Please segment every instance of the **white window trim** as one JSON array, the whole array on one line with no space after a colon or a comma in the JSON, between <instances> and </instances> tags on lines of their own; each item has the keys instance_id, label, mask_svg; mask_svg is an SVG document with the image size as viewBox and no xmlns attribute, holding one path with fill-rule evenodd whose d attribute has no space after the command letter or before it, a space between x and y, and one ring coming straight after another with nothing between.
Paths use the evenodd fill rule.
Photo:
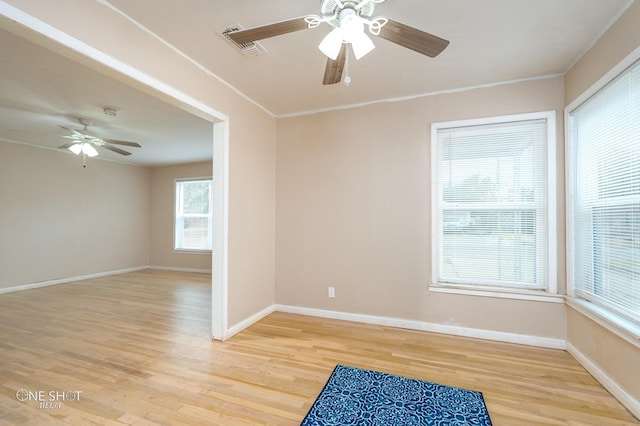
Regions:
<instances>
[{"instance_id":1,"label":"white window trim","mask_svg":"<svg viewBox=\"0 0 640 426\"><path fill-rule=\"evenodd\" d=\"M505 299L512 299L565 304L565 299L564 295L554 294L540 290L517 289L494 287L479 288L476 286L463 286L459 285L455 286L450 285L444 286L437 284L432 284L429 288L429 292L437 293L466 295Z\"/></svg>"},{"instance_id":2,"label":"white window trim","mask_svg":"<svg viewBox=\"0 0 640 426\"><path fill-rule=\"evenodd\" d=\"M571 192L571 161L573 153L569 137L569 131L570 113L576 109L628 68L640 59L640 48L639 46L567 106L564 111L565 133L565 187L566 209L566 255L567 305L576 310L620 337L635 345L640 347L640 326L611 309L603 307L595 303L576 297L575 290L575 279L573 275L572 260L572 254L574 249L572 237L573 225L573 198Z\"/></svg>"},{"instance_id":3,"label":"white window trim","mask_svg":"<svg viewBox=\"0 0 640 426\"><path fill-rule=\"evenodd\" d=\"M211 189L213 193L213 180L211 176L200 176L202 177L184 178L178 178L174 179L173 188L172 220L173 224L173 239L172 237L173 245L173 252L181 254L211 254L213 249L198 249L176 248L176 224L177 220L176 213L177 195L176 186L178 182L187 182L203 180L208 180L212 182ZM213 223L210 230L210 233L213 233ZM211 198L211 203L213 200L213 195ZM212 207L212 214L213 212L213 205ZM212 246L213 248L213 241Z\"/></svg>"},{"instance_id":4,"label":"white window trim","mask_svg":"<svg viewBox=\"0 0 640 426\"><path fill-rule=\"evenodd\" d=\"M433 292L528 300L562 303L564 298L556 296L558 292L557 279L557 237L556 188L557 184L556 165L556 111L544 111L540 112L497 116L484 118L432 123L431 128L431 200L432 210L431 223L432 241L431 253L432 261L432 275L428 290ZM510 288L476 285L444 285L439 283L440 224L438 219L440 206L439 199L439 173L437 149L437 138L438 130L445 128L494 124L512 121L538 120L544 118L547 122L547 139L548 143L547 156L547 253L547 285L545 289Z\"/></svg>"}]
</instances>

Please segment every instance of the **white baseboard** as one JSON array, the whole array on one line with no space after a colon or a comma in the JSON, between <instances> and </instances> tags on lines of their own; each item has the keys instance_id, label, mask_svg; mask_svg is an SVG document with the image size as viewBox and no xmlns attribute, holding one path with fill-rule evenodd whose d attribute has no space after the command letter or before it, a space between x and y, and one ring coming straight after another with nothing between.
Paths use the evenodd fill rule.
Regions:
<instances>
[{"instance_id":1,"label":"white baseboard","mask_svg":"<svg viewBox=\"0 0 640 426\"><path fill-rule=\"evenodd\" d=\"M299 307L283 305L276 305L274 310L282 312L334 319L380 325L414 330L482 339L503 342L520 344L555 349L566 349L566 343L564 339L559 339L479 329L443 324L430 323L421 321L366 315Z\"/></svg>"},{"instance_id":2,"label":"white baseboard","mask_svg":"<svg viewBox=\"0 0 640 426\"><path fill-rule=\"evenodd\" d=\"M263 310L240 322L231 327L227 328L226 332L224 334L223 341L242 331L275 311L275 305L271 305Z\"/></svg>"},{"instance_id":3,"label":"white baseboard","mask_svg":"<svg viewBox=\"0 0 640 426\"><path fill-rule=\"evenodd\" d=\"M26 290L73 282L86 280L132 272L148 269L148 266L137 267L103 272L84 275L37 282L13 286L4 288L0 288L0 294Z\"/></svg>"},{"instance_id":4,"label":"white baseboard","mask_svg":"<svg viewBox=\"0 0 640 426\"><path fill-rule=\"evenodd\" d=\"M160 266L151 265L147 267L150 269L179 272L188 272L195 273L210 274L212 273L212 269L208 269L186 268L178 267Z\"/></svg>"},{"instance_id":5,"label":"white baseboard","mask_svg":"<svg viewBox=\"0 0 640 426\"><path fill-rule=\"evenodd\" d=\"M636 399L626 391L605 372L602 368L569 342L566 343L568 352L606 389L637 418L640 419L640 401Z\"/></svg>"}]
</instances>

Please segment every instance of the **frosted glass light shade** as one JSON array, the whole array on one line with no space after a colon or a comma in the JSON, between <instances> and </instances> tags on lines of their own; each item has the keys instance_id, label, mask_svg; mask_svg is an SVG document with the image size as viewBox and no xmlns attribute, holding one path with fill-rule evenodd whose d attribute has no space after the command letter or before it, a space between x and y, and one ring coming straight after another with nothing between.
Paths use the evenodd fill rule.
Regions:
<instances>
[{"instance_id":1,"label":"frosted glass light shade","mask_svg":"<svg viewBox=\"0 0 640 426\"><path fill-rule=\"evenodd\" d=\"M71 145L68 149L75 154L78 155L82 152L82 144L73 144L75 145Z\"/></svg>"},{"instance_id":2,"label":"frosted glass light shade","mask_svg":"<svg viewBox=\"0 0 640 426\"><path fill-rule=\"evenodd\" d=\"M360 32L353 37L351 42L354 55L357 60L364 56L375 48L375 46L371 39L364 32Z\"/></svg>"},{"instance_id":3,"label":"frosted glass light shade","mask_svg":"<svg viewBox=\"0 0 640 426\"><path fill-rule=\"evenodd\" d=\"M97 150L90 144L89 143L86 143L82 144L82 152L88 156L91 157L97 156L98 154Z\"/></svg>"},{"instance_id":4,"label":"frosted glass light shade","mask_svg":"<svg viewBox=\"0 0 640 426\"><path fill-rule=\"evenodd\" d=\"M335 61L341 49L343 41L343 31L339 28L335 28L323 39L319 46L319 48L324 55Z\"/></svg>"}]
</instances>

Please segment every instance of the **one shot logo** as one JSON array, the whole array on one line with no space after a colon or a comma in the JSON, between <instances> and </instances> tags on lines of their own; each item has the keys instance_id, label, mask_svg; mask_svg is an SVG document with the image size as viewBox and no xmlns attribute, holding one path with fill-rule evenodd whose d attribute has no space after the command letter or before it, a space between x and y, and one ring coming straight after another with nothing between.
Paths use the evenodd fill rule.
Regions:
<instances>
[{"instance_id":1,"label":"one shot logo","mask_svg":"<svg viewBox=\"0 0 640 426\"><path fill-rule=\"evenodd\" d=\"M16 399L21 402L36 402L39 409L57 409L61 408L64 402L79 402L81 397L82 391L78 390L51 390L47 391L41 390L33 390L19 389L16 393Z\"/></svg>"}]
</instances>

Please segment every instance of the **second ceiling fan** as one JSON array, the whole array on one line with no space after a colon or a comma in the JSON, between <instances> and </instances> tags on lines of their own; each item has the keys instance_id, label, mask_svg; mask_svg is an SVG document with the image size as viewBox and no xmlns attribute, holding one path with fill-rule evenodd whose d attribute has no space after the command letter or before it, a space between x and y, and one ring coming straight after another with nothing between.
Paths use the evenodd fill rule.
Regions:
<instances>
[{"instance_id":1,"label":"second ceiling fan","mask_svg":"<svg viewBox=\"0 0 640 426\"><path fill-rule=\"evenodd\" d=\"M81 130L77 130L61 125L58 126L70 134L62 136L71 140L71 142L59 146L58 149L67 149L77 155L83 154L83 167L87 167L85 161L87 156L92 157L98 155L98 151L94 148L103 148L125 156L131 155L131 152L112 145L121 145L131 147L141 148L141 145L136 142L101 138L92 132L88 130L88 126L92 124L91 120L84 118L79 118L79 123L85 127Z\"/></svg>"},{"instance_id":2,"label":"second ceiling fan","mask_svg":"<svg viewBox=\"0 0 640 426\"><path fill-rule=\"evenodd\" d=\"M435 57L447 47L449 41L385 17L372 18L375 6L386 0L322 0L321 15L310 15L227 34L233 41L240 45L305 29L318 27L325 22L333 28L318 47L328 58L323 81L324 85L336 84L342 81L347 55L347 45L351 45L354 55L358 59L370 52L375 46L365 31L366 27L371 34L430 57Z\"/></svg>"}]
</instances>

